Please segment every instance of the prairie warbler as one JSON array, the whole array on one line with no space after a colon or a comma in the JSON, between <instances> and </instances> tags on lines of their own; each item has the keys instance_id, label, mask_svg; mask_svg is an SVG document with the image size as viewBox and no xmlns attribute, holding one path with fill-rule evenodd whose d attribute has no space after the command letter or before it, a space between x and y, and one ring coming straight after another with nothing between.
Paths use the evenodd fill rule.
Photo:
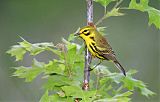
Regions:
<instances>
[{"instance_id":1,"label":"prairie warbler","mask_svg":"<svg viewBox=\"0 0 160 102\"><path fill-rule=\"evenodd\" d=\"M102 61L103 60L107 60L112 61L119 70L126 76L126 73L124 69L121 64L120 64L116 58L115 54L108 42L107 39L106 39L99 33L95 27L91 26L86 26L82 28L81 28L76 35L80 36L85 42L87 47L92 55L93 57L97 57L98 58Z\"/></svg>"}]
</instances>

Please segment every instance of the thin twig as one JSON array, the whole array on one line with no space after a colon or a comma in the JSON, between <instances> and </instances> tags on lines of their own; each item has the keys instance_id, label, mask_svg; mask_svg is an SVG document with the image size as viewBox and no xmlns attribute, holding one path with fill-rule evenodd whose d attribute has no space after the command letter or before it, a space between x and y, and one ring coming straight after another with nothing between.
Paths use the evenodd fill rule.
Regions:
<instances>
[{"instance_id":1,"label":"thin twig","mask_svg":"<svg viewBox=\"0 0 160 102\"><path fill-rule=\"evenodd\" d=\"M118 7L123 1L124 0L119 0L121 1L117 2L113 8L113 9Z\"/></svg>"},{"instance_id":2,"label":"thin twig","mask_svg":"<svg viewBox=\"0 0 160 102\"><path fill-rule=\"evenodd\" d=\"M107 12L107 9L105 5L104 10L104 14L108 13Z\"/></svg>"},{"instance_id":3,"label":"thin twig","mask_svg":"<svg viewBox=\"0 0 160 102\"><path fill-rule=\"evenodd\" d=\"M90 73L89 69L90 71L90 65L92 58L91 59L91 54L87 48L86 47L85 56L85 60L84 75L84 80L82 89L84 90L88 90L89 88ZM87 25L93 25L93 0L86 0L87 6Z\"/></svg>"},{"instance_id":4,"label":"thin twig","mask_svg":"<svg viewBox=\"0 0 160 102\"><path fill-rule=\"evenodd\" d=\"M95 24L96 26L102 22L103 20L107 18L107 16L105 14L103 17L98 20Z\"/></svg>"},{"instance_id":5,"label":"thin twig","mask_svg":"<svg viewBox=\"0 0 160 102\"><path fill-rule=\"evenodd\" d=\"M98 90L100 77L100 69L98 68L97 76L96 83L96 90Z\"/></svg>"},{"instance_id":6,"label":"thin twig","mask_svg":"<svg viewBox=\"0 0 160 102\"><path fill-rule=\"evenodd\" d=\"M104 19L108 18L109 17L105 15L107 14L106 7L104 7L105 9L104 8L104 13L103 17L98 20L95 24L96 25L100 24ZM122 0L118 1L113 7L112 10L118 7L123 1L124 0Z\"/></svg>"}]
</instances>

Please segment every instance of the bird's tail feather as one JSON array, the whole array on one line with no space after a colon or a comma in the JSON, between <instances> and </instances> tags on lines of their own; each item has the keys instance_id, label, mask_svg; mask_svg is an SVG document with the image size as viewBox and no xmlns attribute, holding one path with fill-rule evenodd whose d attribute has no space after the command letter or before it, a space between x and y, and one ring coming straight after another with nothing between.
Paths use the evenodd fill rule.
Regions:
<instances>
[{"instance_id":1,"label":"bird's tail feather","mask_svg":"<svg viewBox=\"0 0 160 102\"><path fill-rule=\"evenodd\" d=\"M116 60L117 61L114 61L115 66L124 74L125 77L126 75L126 73L124 69L120 63Z\"/></svg>"}]
</instances>

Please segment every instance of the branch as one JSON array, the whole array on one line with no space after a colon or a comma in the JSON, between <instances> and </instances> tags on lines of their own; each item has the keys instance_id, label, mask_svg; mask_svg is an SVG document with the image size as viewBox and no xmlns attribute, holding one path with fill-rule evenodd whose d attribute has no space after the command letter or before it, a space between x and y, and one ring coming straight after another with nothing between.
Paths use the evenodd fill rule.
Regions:
<instances>
[{"instance_id":1,"label":"branch","mask_svg":"<svg viewBox=\"0 0 160 102\"><path fill-rule=\"evenodd\" d=\"M104 7L104 14L102 18L98 20L95 24L96 25L100 24L103 20L108 18L108 16L106 16L107 12L106 11L106 7ZM123 1L124 0L119 0L119 2L118 0L114 6L113 5L112 11L115 7L116 9Z\"/></svg>"},{"instance_id":2,"label":"branch","mask_svg":"<svg viewBox=\"0 0 160 102\"><path fill-rule=\"evenodd\" d=\"M82 89L84 90L88 90L89 88L90 73L89 69L90 71L90 65L92 58L91 54L86 46L85 56L85 60L84 75L84 80ZM94 26L93 23L93 0L86 0L87 4L87 25Z\"/></svg>"},{"instance_id":3,"label":"branch","mask_svg":"<svg viewBox=\"0 0 160 102\"><path fill-rule=\"evenodd\" d=\"M87 24L93 26L93 0L86 0L87 4Z\"/></svg>"}]
</instances>

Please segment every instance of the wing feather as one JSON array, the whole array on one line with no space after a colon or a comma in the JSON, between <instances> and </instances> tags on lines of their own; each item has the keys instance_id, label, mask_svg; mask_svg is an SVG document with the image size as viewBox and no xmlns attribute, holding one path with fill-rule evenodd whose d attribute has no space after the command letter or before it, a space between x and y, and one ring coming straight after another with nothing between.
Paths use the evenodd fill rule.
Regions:
<instances>
[{"instance_id":1,"label":"wing feather","mask_svg":"<svg viewBox=\"0 0 160 102\"><path fill-rule=\"evenodd\" d=\"M111 46L109 44L107 40L106 38L105 40L105 36L104 38L96 29L95 34L95 40L97 49L103 53L114 54L114 51L113 51Z\"/></svg>"}]
</instances>

